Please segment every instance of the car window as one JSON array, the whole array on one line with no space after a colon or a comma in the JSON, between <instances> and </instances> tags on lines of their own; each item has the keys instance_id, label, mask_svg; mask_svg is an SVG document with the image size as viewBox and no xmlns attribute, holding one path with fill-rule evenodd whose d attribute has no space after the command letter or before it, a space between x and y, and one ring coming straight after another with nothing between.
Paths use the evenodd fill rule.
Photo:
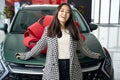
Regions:
<instances>
[{"instance_id":1,"label":"car window","mask_svg":"<svg viewBox=\"0 0 120 80\"><path fill-rule=\"evenodd\" d=\"M37 21L38 17L37 19L36 15L32 14L35 12L33 11L20 11L15 20L14 21L12 28L13 28L12 31L13 32L24 32L27 28L27 27L36 21ZM38 11L37 13L39 13Z\"/></svg>"},{"instance_id":2,"label":"car window","mask_svg":"<svg viewBox=\"0 0 120 80\"><path fill-rule=\"evenodd\" d=\"M53 15L56 8L52 8L48 9L48 7L44 7L40 9L36 8L35 10L35 8L27 9L23 9L20 11L19 12L16 16L15 21L14 19L12 27L11 32L14 33L24 33L29 26L35 22L40 18L46 15ZM87 28L85 24L81 18L81 15L75 10L73 10L73 17L75 21L76 22L77 22L80 28L81 33L82 32L86 32L87 30Z\"/></svg>"},{"instance_id":3,"label":"car window","mask_svg":"<svg viewBox=\"0 0 120 80\"><path fill-rule=\"evenodd\" d=\"M77 26L79 27L81 33L82 32L87 32L88 30L86 26L86 24L83 20L82 16L75 10L73 10L73 17L75 22L77 22Z\"/></svg>"},{"instance_id":4,"label":"car window","mask_svg":"<svg viewBox=\"0 0 120 80\"><path fill-rule=\"evenodd\" d=\"M48 14L51 15L53 15L53 11L47 10L27 10L23 11L20 11L17 16L15 20L14 21L12 28L12 31L10 32L23 33L24 33L28 27L38 20L40 18Z\"/></svg>"}]
</instances>

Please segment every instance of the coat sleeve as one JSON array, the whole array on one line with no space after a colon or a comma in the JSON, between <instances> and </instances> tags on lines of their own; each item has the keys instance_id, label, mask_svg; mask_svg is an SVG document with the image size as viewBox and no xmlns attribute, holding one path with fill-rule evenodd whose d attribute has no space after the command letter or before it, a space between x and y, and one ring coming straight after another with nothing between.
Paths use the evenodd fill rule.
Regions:
<instances>
[{"instance_id":1,"label":"coat sleeve","mask_svg":"<svg viewBox=\"0 0 120 80\"><path fill-rule=\"evenodd\" d=\"M47 27L46 27L43 34L41 38L36 44L30 51L21 53L16 53L20 55L20 59L25 60L29 59L29 58L34 56L38 54L39 54L39 52L45 48L47 44L46 37L47 39Z\"/></svg>"},{"instance_id":2,"label":"coat sleeve","mask_svg":"<svg viewBox=\"0 0 120 80\"><path fill-rule=\"evenodd\" d=\"M100 53L97 53L90 50L85 43L86 42L84 42L81 40L80 39L77 43L77 49L81 51L82 53L91 58L98 59L100 58Z\"/></svg>"}]
</instances>

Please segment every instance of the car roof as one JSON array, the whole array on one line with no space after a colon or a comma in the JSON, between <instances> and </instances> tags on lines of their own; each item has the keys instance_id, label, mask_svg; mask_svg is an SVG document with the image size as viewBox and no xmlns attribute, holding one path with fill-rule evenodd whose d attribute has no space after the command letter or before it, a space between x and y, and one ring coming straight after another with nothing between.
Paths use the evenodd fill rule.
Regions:
<instances>
[{"instance_id":1,"label":"car roof","mask_svg":"<svg viewBox=\"0 0 120 80\"><path fill-rule=\"evenodd\" d=\"M25 5L25 7L38 7L42 6L46 7L50 6L51 7L57 7L59 5L52 4L54 5L46 4L33 4L31 5ZM23 6L24 6L24 5L23 4Z\"/></svg>"},{"instance_id":2,"label":"car roof","mask_svg":"<svg viewBox=\"0 0 120 80\"><path fill-rule=\"evenodd\" d=\"M42 7L50 7L48 8L53 7L58 7L60 5L54 4L33 4L29 5L26 4L22 5L21 9L24 8L35 8L39 7L37 8ZM70 4L71 8L75 8L72 4L71 6Z\"/></svg>"}]
</instances>

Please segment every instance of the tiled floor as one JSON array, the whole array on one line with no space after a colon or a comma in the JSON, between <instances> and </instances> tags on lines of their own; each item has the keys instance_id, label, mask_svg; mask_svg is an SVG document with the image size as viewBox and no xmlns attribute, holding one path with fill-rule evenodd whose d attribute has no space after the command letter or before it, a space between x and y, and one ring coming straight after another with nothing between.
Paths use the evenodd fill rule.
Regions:
<instances>
[{"instance_id":1,"label":"tiled floor","mask_svg":"<svg viewBox=\"0 0 120 80\"><path fill-rule=\"evenodd\" d=\"M112 60L113 60L114 74L115 79L113 80L120 80L120 25L116 24L99 24L98 27L98 29L93 31L93 33L97 38L100 42L103 47L107 48L110 53Z\"/></svg>"},{"instance_id":2,"label":"tiled floor","mask_svg":"<svg viewBox=\"0 0 120 80\"><path fill-rule=\"evenodd\" d=\"M112 60L113 60L114 73L114 80L120 80L120 51L110 51Z\"/></svg>"}]
</instances>

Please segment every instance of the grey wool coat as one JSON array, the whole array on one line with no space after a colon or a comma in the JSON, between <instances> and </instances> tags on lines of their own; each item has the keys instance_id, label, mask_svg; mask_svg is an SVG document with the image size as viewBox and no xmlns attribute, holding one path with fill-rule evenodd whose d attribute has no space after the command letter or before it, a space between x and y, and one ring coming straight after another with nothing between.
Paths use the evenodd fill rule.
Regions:
<instances>
[{"instance_id":1,"label":"grey wool coat","mask_svg":"<svg viewBox=\"0 0 120 80\"><path fill-rule=\"evenodd\" d=\"M35 47L32 48L29 52L25 53L18 53L21 55L20 59L26 60L33 56L37 55L37 53L38 55L40 51L46 47L46 45L48 46L46 58L46 62L45 67L43 70L44 74L43 72L43 76L42 80L59 80L59 74L58 59L58 46L57 37L51 38L47 36L47 28L45 28L44 32L41 38L37 43ZM80 64L78 60L78 58L76 52L77 46L80 46L78 47L79 49L79 50L87 56L89 57L98 59L99 57L98 53L93 52L89 50L85 44L81 41L77 41L77 42L72 40L72 37L70 37L70 48L69 46L70 50L70 80L80 80L84 79L82 77L82 73Z\"/></svg>"}]
</instances>

